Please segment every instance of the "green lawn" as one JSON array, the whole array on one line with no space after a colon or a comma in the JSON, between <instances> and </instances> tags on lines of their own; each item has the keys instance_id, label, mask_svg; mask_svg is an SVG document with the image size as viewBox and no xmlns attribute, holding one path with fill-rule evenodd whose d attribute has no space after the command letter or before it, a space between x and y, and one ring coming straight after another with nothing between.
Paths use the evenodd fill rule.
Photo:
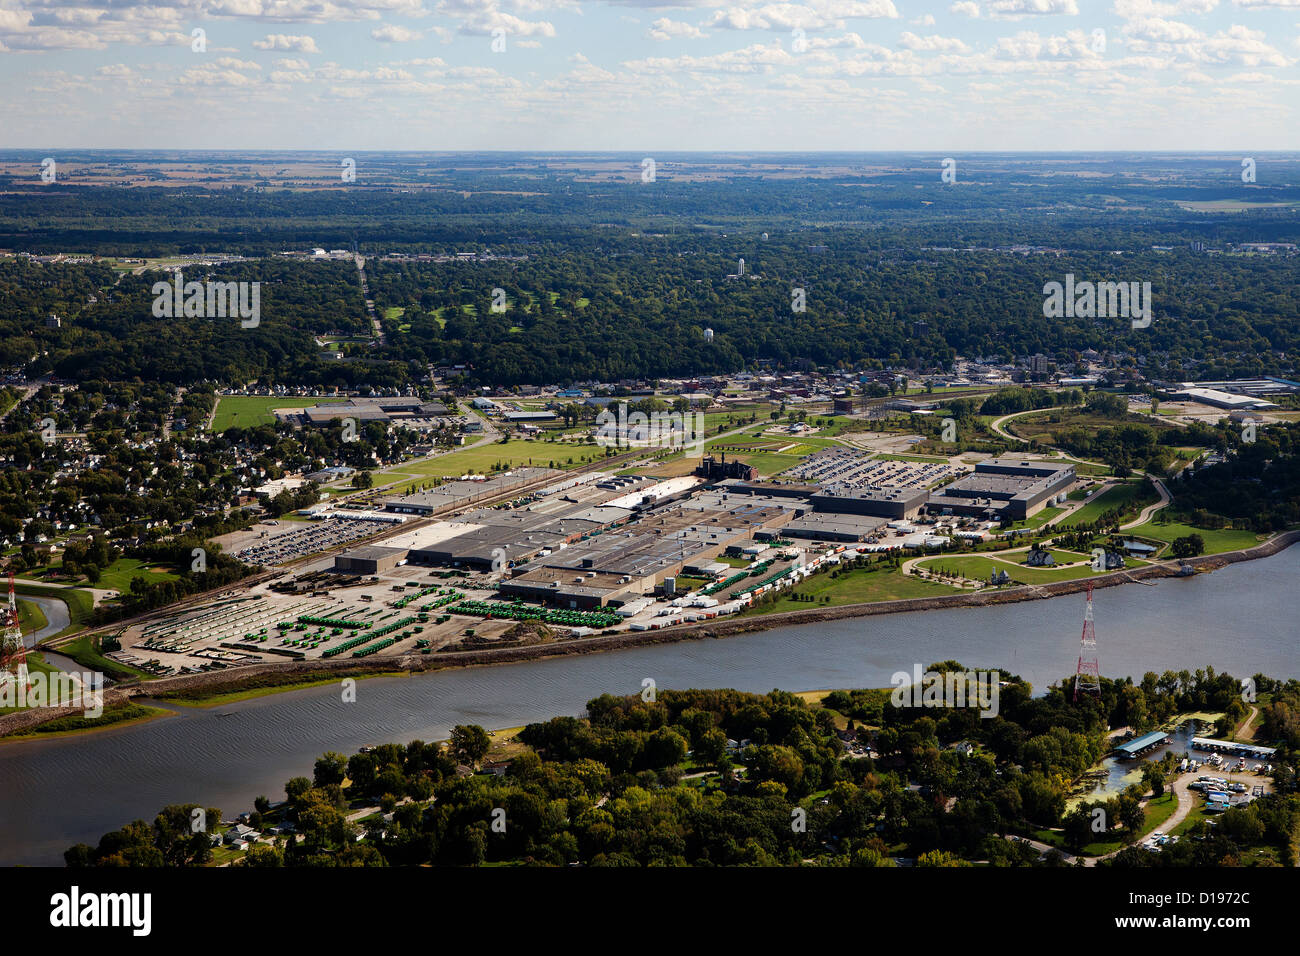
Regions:
<instances>
[{"instance_id":1,"label":"green lawn","mask_svg":"<svg viewBox=\"0 0 1300 956\"><path fill-rule=\"evenodd\" d=\"M1011 528L1020 529L1037 530L1050 520L1061 514L1064 510L1063 508L1051 507L1045 507L1041 511L1029 518L1022 521L1018 521L1013 524Z\"/></svg>"},{"instance_id":2,"label":"green lawn","mask_svg":"<svg viewBox=\"0 0 1300 956\"><path fill-rule=\"evenodd\" d=\"M168 580L176 580L179 576L172 571L154 567L137 559L119 558L103 571L100 580L93 586L102 589L112 589L123 593L129 591L131 579L142 577L150 584Z\"/></svg>"},{"instance_id":3,"label":"green lawn","mask_svg":"<svg viewBox=\"0 0 1300 956\"><path fill-rule=\"evenodd\" d=\"M1139 497L1141 488L1139 484L1130 482L1116 485L1080 509L1060 524L1063 528L1097 521L1105 511L1132 504L1139 509L1158 500L1157 496L1151 495Z\"/></svg>"},{"instance_id":4,"label":"green lawn","mask_svg":"<svg viewBox=\"0 0 1300 956\"><path fill-rule=\"evenodd\" d=\"M1212 554L1251 548L1265 539L1253 531L1228 529L1220 530L1207 530L1180 523L1157 524L1154 520L1129 530L1129 534L1171 543L1175 538L1188 536L1194 533L1200 535L1205 543L1205 553Z\"/></svg>"},{"instance_id":5,"label":"green lawn","mask_svg":"<svg viewBox=\"0 0 1300 956\"><path fill-rule=\"evenodd\" d=\"M247 428L274 422L273 408L306 408L318 405L343 402L343 398L318 398L287 396L279 397L257 396L220 396L213 421L213 431L219 433L236 426Z\"/></svg>"},{"instance_id":6,"label":"green lawn","mask_svg":"<svg viewBox=\"0 0 1300 956\"><path fill-rule=\"evenodd\" d=\"M1067 568L1034 568L977 555L946 555L921 561L917 566L932 571L941 569L974 580L988 581L993 571L1007 571L1013 580L1029 584L1043 584L1077 579L1104 572L1093 572L1090 563ZM1127 568L1141 567L1146 563L1126 557ZM1011 556L1014 561L1019 556Z\"/></svg>"},{"instance_id":7,"label":"green lawn","mask_svg":"<svg viewBox=\"0 0 1300 956\"><path fill-rule=\"evenodd\" d=\"M487 474L496 464L504 464L510 469L521 466L548 467L552 461L557 468L563 469L606 458L605 449L598 445L565 444L522 439L512 439L506 443L494 442L481 447L457 451L431 459L401 463L375 475L375 484L383 484L406 477L412 479L392 490L396 493L403 493L411 488L445 476L459 477L463 474Z\"/></svg>"},{"instance_id":8,"label":"green lawn","mask_svg":"<svg viewBox=\"0 0 1300 956\"><path fill-rule=\"evenodd\" d=\"M1184 820L1170 831L1170 835L1176 835L1181 836L1198 823L1208 819L1207 815L1204 812L1204 801L1198 800L1197 804L1192 809Z\"/></svg>"},{"instance_id":9,"label":"green lawn","mask_svg":"<svg viewBox=\"0 0 1300 956\"><path fill-rule=\"evenodd\" d=\"M83 577L76 583L95 588L123 592L129 590L131 580L136 577L142 577L149 583L177 579L177 574L172 571L164 569L157 569L143 561L127 558L119 558L102 571L100 579L92 584ZM63 573L61 561L56 561L29 574L28 577L38 580L48 580Z\"/></svg>"},{"instance_id":10,"label":"green lawn","mask_svg":"<svg viewBox=\"0 0 1300 956\"><path fill-rule=\"evenodd\" d=\"M802 582L791 592L784 592L774 601L744 612L750 615L761 615L787 611L851 604L936 596L953 593L953 588L921 580L891 568L876 570L859 569L843 573L837 578L832 578L829 573L816 574ZM795 600L793 595L812 595L817 599L813 602Z\"/></svg>"},{"instance_id":11,"label":"green lawn","mask_svg":"<svg viewBox=\"0 0 1300 956\"><path fill-rule=\"evenodd\" d=\"M29 601L18 600L19 621L22 632L26 635L45 627L48 622L40 606Z\"/></svg>"},{"instance_id":12,"label":"green lawn","mask_svg":"<svg viewBox=\"0 0 1300 956\"><path fill-rule=\"evenodd\" d=\"M1177 801L1171 790L1166 789L1165 793L1161 796L1150 799L1144 807L1145 819L1141 835L1144 836L1161 827L1165 821L1169 819L1177 809Z\"/></svg>"}]
</instances>

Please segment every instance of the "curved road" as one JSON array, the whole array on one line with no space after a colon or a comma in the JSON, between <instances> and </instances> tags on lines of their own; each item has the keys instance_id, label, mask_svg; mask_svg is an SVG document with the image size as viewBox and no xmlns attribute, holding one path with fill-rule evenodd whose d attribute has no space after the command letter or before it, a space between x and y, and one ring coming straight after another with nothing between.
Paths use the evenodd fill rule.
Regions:
<instances>
[{"instance_id":1,"label":"curved road","mask_svg":"<svg viewBox=\"0 0 1300 956\"><path fill-rule=\"evenodd\" d=\"M1048 409L1032 409L1020 412L1008 414L990 422L989 427L995 434L1010 441L1029 445L1029 441L1006 431L1002 427L1004 423L1012 419L1032 414L1040 414Z\"/></svg>"},{"instance_id":2,"label":"curved road","mask_svg":"<svg viewBox=\"0 0 1300 956\"><path fill-rule=\"evenodd\" d=\"M1159 501L1145 507L1135 519L1121 525L1119 530L1126 530L1136 527L1149 521L1156 511L1161 510L1171 502L1171 496L1166 487L1163 480L1150 475L1146 474L1161 497Z\"/></svg>"}]
</instances>

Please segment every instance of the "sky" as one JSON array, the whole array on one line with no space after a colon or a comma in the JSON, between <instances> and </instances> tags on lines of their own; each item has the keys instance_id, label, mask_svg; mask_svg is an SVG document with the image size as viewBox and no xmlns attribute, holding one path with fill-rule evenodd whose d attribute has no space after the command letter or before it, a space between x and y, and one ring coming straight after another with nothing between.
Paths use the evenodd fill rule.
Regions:
<instances>
[{"instance_id":1,"label":"sky","mask_svg":"<svg viewBox=\"0 0 1300 956\"><path fill-rule=\"evenodd\" d=\"M1300 0L478 0L0 0L0 148L439 150L730 150L742 151L1219 150L1251 152L1300 148L1297 59L1300 55Z\"/></svg>"}]
</instances>

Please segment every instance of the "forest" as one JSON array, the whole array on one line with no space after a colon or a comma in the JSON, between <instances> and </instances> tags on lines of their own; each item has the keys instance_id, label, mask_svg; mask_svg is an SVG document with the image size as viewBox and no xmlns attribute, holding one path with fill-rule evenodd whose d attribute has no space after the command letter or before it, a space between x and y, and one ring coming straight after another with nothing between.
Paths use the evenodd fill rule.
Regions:
<instances>
[{"instance_id":1,"label":"forest","mask_svg":"<svg viewBox=\"0 0 1300 956\"><path fill-rule=\"evenodd\" d=\"M720 161L717 175L643 183L591 181L542 161L514 165L381 160L383 180L355 190L55 187L0 192L0 250L43 255L66 251L106 257L159 257L220 252L250 259L189 270L186 279L261 282L263 322L253 330L219 319L157 319L149 312L151 283L164 274L98 261L52 262L0 257L0 365L69 378L229 384L402 385L423 376L428 365L466 365L471 382L493 386L699 375L766 365L784 368L878 365L945 369L956 355L1006 360L1044 352L1066 371L1089 349L1112 354L1149 377L1181 380L1288 373L1300 344L1294 256L1241 254L1235 242L1296 241L1295 189L1260 185L1250 205L1225 216L1195 206L1234 195L1212 162L1134 157L1085 160L1097 178L1061 177L1025 158L990 156L974 161L962 188L947 189L916 167L770 179ZM1150 328L1134 329L1126 318L1044 318L1043 287L1070 274L1092 281L1151 281L1156 314ZM360 251L385 338L346 347L344 361L324 357L313 338L327 332L370 335L354 263L284 257L319 246ZM506 310L493 311L493 289L505 291ZM446 261L389 258L398 254L446 257ZM491 253L488 259L454 259L456 253ZM803 290L804 310L792 308L794 290ZM50 313L61 316L61 328L45 327Z\"/></svg>"}]
</instances>

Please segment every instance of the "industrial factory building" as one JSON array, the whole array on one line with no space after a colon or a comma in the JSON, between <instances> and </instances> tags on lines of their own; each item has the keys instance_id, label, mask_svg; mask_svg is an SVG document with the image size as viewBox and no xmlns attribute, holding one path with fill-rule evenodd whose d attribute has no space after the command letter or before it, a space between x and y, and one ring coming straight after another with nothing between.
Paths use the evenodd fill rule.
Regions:
<instances>
[{"instance_id":1,"label":"industrial factory building","mask_svg":"<svg viewBox=\"0 0 1300 956\"><path fill-rule=\"evenodd\" d=\"M811 496L810 500L815 510L820 513L867 516L891 520L896 520L914 516L929 499L929 492L923 487L902 488L878 487L874 488L850 489L827 488Z\"/></svg>"},{"instance_id":2,"label":"industrial factory building","mask_svg":"<svg viewBox=\"0 0 1300 956\"><path fill-rule=\"evenodd\" d=\"M697 565L722 554L731 546L749 542L758 530L779 528L789 521L794 512L784 508L757 506L739 500L726 510L712 513L674 503L648 513L621 528L535 558L523 572L500 584L502 595L577 609L624 603L656 589L668 578L679 574L689 565Z\"/></svg>"},{"instance_id":3,"label":"industrial factory building","mask_svg":"<svg viewBox=\"0 0 1300 956\"><path fill-rule=\"evenodd\" d=\"M1076 478L1074 467L1047 462L1002 458L977 464L973 473L951 483L929 498L929 513L950 513L955 515L992 516L1013 520L1022 520L1034 514L1052 500L1067 493L1074 485Z\"/></svg>"},{"instance_id":4,"label":"industrial factory building","mask_svg":"<svg viewBox=\"0 0 1300 956\"><path fill-rule=\"evenodd\" d=\"M407 556L405 549L372 545L359 547L346 552L335 557L334 570L338 572L371 575L375 575L393 568Z\"/></svg>"},{"instance_id":5,"label":"industrial factory building","mask_svg":"<svg viewBox=\"0 0 1300 956\"><path fill-rule=\"evenodd\" d=\"M433 490L387 499L383 503L385 510L396 513L429 516L448 512L469 506L482 499L516 489L522 491L535 485L549 477L560 477L562 473L553 469L525 467L481 480L461 480L446 482Z\"/></svg>"}]
</instances>

